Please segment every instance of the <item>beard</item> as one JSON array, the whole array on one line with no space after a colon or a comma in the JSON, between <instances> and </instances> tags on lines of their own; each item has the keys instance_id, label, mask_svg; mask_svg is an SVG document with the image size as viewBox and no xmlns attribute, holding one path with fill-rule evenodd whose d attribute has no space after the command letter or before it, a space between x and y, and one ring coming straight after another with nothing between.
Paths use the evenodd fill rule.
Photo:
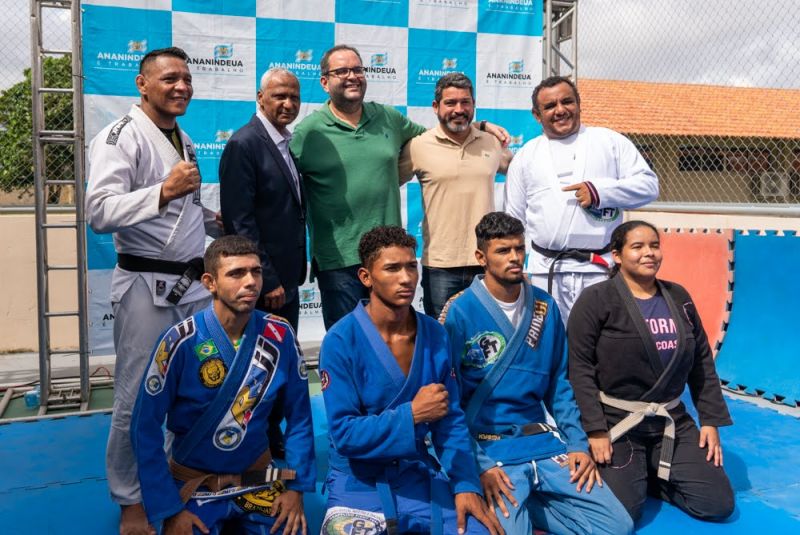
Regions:
<instances>
[{"instance_id":1,"label":"beard","mask_svg":"<svg viewBox=\"0 0 800 535\"><path fill-rule=\"evenodd\" d=\"M452 114L446 118L440 117L440 122L445 129L453 133L461 133L468 130L471 126L472 117L465 114ZM457 119L463 119L465 120L464 124L459 124L454 121Z\"/></svg>"}]
</instances>

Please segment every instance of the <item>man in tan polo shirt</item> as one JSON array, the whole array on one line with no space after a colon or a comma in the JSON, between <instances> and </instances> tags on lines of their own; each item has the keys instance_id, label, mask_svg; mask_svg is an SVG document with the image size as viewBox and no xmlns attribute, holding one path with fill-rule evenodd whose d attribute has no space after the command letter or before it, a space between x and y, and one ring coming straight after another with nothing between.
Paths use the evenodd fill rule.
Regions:
<instances>
[{"instance_id":1,"label":"man in tan polo shirt","mask_svg":"<svg viewBox=\"0 0 800 535\"><path fill-rule=\"evenodd\" d=\"M505 173L513 155L492 135L470 127L474 114L474 92L472 82L462 73L450 73L440 78L436 85L433 109L439 120L439 125L412 139L404 146L399 163L401 184L416 175L421 185L424 211L423 226L422 284L424 310L429 315L438 317L448 299L469 286L475 275L483 273L475 257L476 241L474 229L482 216L494 210L494 181L496 173Z\"/></svg>"}]
</instances>

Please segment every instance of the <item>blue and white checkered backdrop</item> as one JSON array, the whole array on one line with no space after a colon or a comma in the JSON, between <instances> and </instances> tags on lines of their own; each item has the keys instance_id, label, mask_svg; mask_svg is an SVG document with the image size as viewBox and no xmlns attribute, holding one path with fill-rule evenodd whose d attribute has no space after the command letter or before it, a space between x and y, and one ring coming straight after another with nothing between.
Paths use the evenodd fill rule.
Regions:
<instances>
[{"instance_id":1,"label":"blue and white checkered backdrop","mask_svg":"<svg viewBox=\"0 0 800 535\"><path fill-rule=\"evenodd\" d=\"M447 72L462 71L475 82L477 117L505 126L512 135L512 151L541 132L530 113L530 95L542 73L542 0L83 0L83 60L85 79L86 140L90 140L107 124L124 115L139 98L134 81L140 59L148 50L177 45L189 53L194 81L194 98L180 124L195 142L203 182L202 193L205 205L218 208L218 162L227 139L255 112L255 97L260 74L275 65L292 71L300 78L302 105L300 119L321 106L327 98L319 83L321 55L335 44L345 43L359 48L367 69L368 99L391 105L426 127L437 123L431 105L435 81ZM113 354L111 337L113 318L109 298L110 276L116 261L111 236L88 233L90 340L92 354ZM312 283L301 287L301 341L320 340L323 332L318 291ZM419 184L414 181L403 188L402 200L405 225L421 241L421 200Z\"/></svg>"}]
</instances>

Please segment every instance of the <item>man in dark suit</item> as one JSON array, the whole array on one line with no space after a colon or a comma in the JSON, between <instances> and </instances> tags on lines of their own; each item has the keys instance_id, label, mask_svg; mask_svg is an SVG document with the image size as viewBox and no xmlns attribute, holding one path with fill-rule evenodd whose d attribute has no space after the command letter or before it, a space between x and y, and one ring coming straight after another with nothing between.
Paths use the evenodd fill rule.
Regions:
<instances>
[{"instance_id":1,"label":"man in dark suit","mask_svg":"<svg viewBox=\"0 0 800 535\"><path fill-rule=\"evenodd\" d=\"M291 136L286 127L298 116L300 103L299 81L292 73L284 69L274 68L264 73L257 96L258 109L249 122L234 133L226 145L220 163L221 209L225 233L243 235L259 245L262 266L263 288L258 307L286 318L297 331L299 311L298 286L304 282L306 270L305 220L305 205L300 176L288 147Z\"/></svg>"}]
</instances>

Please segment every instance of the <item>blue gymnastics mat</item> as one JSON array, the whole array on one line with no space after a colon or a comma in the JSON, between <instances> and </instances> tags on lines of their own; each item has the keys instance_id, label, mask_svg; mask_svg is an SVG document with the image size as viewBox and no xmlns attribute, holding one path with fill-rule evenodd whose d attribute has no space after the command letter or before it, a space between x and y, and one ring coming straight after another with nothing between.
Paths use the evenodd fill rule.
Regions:
<instances>
[{"instance_id":1,"label":"blue gymnastics mat","mask_svg":"<svg viewBox=\"0 0 800 535\"><path fill-rule=\"evenodd\" d=\"M0 533L13 535L42 534L116 534L119 515L118 508L111 502L104 474L104 453L110 414L0 425ZM732 519L722 524L711 524L694 520L672 506L655 500L649 501L637 532L645 535L711 533L739 534L754 533L800 533L800 463L796 462L800 420L741 400L727 398L736 425L721 430L725 456L725 466L736 492L737 509ZM327 428L321 396L312 396L318 473L317 493L305 497L310 534L318 534L326 499L321 493L321 484L327 465Z\"/></svg>"},{"instance_id":2,"label":"blue gymnastics mat","mask_svg":"<svg viewBox=\"0 0 800 535\"><path fill-rule=\"evenodd\" d=\"M733 386L769 399L778 399L793 407L800 401L800 351L793 334L796 330L797 297L800 293L800 279L797 275L797 267L800 263L800 238L792 233L780 237L774 231L761 236L754 233L746 234L737 231L735 236L734 265L734 284L729 325L716 361L719 376Z\"/></svg>"}]
</instances>

